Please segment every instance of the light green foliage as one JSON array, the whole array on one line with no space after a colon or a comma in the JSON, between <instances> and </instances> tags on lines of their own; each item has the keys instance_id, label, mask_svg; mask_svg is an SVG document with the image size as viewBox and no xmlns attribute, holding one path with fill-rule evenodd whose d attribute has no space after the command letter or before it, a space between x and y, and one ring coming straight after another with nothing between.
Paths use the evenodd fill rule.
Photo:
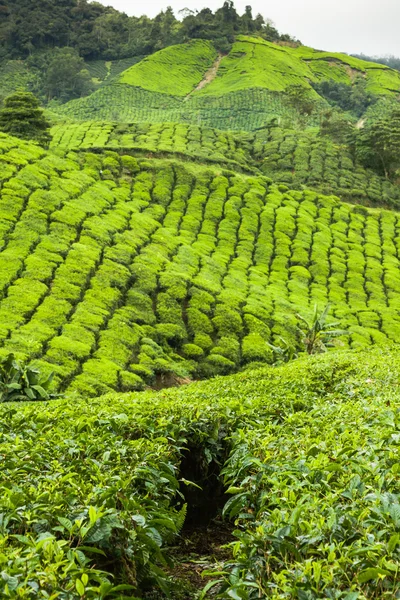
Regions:
<instances>
[{"instance_id":1,"label":"light green foliage","mask_svg":"<svg viewBox=\"0 0 400 600\"><path fill-rule=\"evenodd\" d=\"M53 139L51 148L56 148L76 150L105 148L119 150L143 151L161 154L173 154L198 159L204 162L211 162L228 165L237 168L245 167L250 171L254 169L251 157L252 137L245 135L235 135L231 132L225 132L195 125L191 125L172 123L152 124L148 123L134 124L123 124L92 122L60 125L54 126L52 130Z\"/></svg>"},{"instance_id":2,"label":"light green foliage","mask_svg":"<svg viewBox=\"0 0 400 600\"><path fill-rule=\"evenodd\" d=\"M121 74L119 83L140 87L154 92L179 96L187 96L203 78L205 73L212 65L217 55L216 51L211 43L203 40L193 40L184 45L170 46L148 57Z\"/></svg>"},{"instance_id":3,"label":"light green foliage","mask_svg":"<svg viewBox=\"0 0 400 600\"><path fill-rule=\"evenodd\" d=\"M383 177L378 176L375 171L363 167L354 157L347 147L338 143L334 143L330 137L320 135L317 131L302 132L275 127L269 130L261 131L256 133L254 144L254 153L262 162L260 166L261 171L276 181L284 183L297 189L312 188L326 194L334 194L343 199L353 202L373 204L382 203L390 207L398 208L400 200L400 194L398 185L394 185Z\"/></svg>"},{"instance_id":4,"label":"light green foliage","mask_svg":"<svg viewBox=\"0 0 400 600\"><path fill-rule=\"evenodd\" d=\"M340 139L353 131L353 126L344 118L337 124L332 120L332 129L340 141L335 143L331 138L314 130L304 132L273 127L266 128L252 134L243 132L226 132L199 126L173 123L153 124L124 124L92 122L58 125L51 130L53 137L52 148L79 150L107 148L139 154L146 152L161 156L170 154L203 162L211 162L252 173L263 172L275 181L288 184L291 188L302 189L306 186L329 195L333 194L351 202L398 207L400 203L399 187L370 169L366 169L356 161L348 147L344 146ZM123 157L123 161L128 161L129 157Z\"/></svg>"},{"instance_id":5,"label":"light green foliage","mask_svg":"<svg viewBox=\"0 0 400 600\"><path fill-rule=\"evenodd\" d=\"M98 154L84 153L61 158L3 135L1 162L6 163L0 201L0 352L3 357L12 352L25 361L36 360L41 368L55 371L54 388L91 396L105 392L177 383L183 379L229 373L255 361L273 362L273 350L284 337L292 353L303 349L296 313L310 319L316 304L320 308L331 302L333 318L350 334L337 343L355 348L399 340L399 227L398 214L343 204L335 197L325 197L312 190L293 191L262 176L245 176L226 171L156 159L149 161L108 151Z\"/></svg>"},{"instance_id":6,"label":"light green foliage","mask_svg":"<svg viewBox=\"0 0 400 600\"><path fill-rule=\"evenodd\" d=\"M60 116L80 120L100 119L126 121L148 121L154 123L166 121L199 123L223 129L253 130L263 126L273 117L286 118L293 123L299 119L300 113L288 103L284 93L289 88L299 86L303 87L313 110L306 118L300 119L301 126L318 124L318 113L327 106L327 102L313 90L313 85L329 81L353 86L361 76L366 83L366 91L380 97L395 98L400 90L400 73L383 65L360 60L341 54L319 52L305 47L294 48L273 44L262 39L245 36L238 36L227 56L222 58L215 73L211 73L199 89L194 89L201 81L217 56L211 44L201 40L193 40L187 44L171 46L146 58L121 74L119 81L103 87L87 98L70 102L63 106L53 108Z\"/></svg>"}]
</instances>

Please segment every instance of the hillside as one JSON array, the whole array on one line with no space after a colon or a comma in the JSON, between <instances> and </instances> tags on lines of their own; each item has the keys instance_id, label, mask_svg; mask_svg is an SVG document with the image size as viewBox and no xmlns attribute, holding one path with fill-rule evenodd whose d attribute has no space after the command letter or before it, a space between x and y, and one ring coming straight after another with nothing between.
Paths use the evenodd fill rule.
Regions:
<instances>
[{"instance_id":1,"label":"hillside","mask_svg":"<svg viewBox=\"0 0 400 600\"><path fill-rule=\"evenodd\" d=\"M286 184L293 189L310 189L329 195L335 195L344 200L359 204L400 208L400 187L396 184L359 164L346 146L334 142L329 136L322 136L318 130L288 130L277 127L262 129L255 132L233 132L193 125L170 123L153 124L149 123L107 123L95 122L71 123L54 126L52 130L52 148L64 150L89 150L100 152L104 149L141 156L162 157L177 157L187 160L222 165L237 171L266 175L278 183Z\"/></svg>"},{"instance_id":2,"label":"hillside","mask_svg":"<svg viewBox=\"0 0 400 600\"><path fill-rule=\"evenodd\" d=\"M161 385L189 377L201 377L230 372L254 361L272 361L269 341L278 343L281 335L296 347L301 343L294 313L309 314L315 304L333 303L335 314L350 334L342 343L353 348L396 342L400 337L399 302L399 221L397 213L352 206L309 190L293 191L262 176L245 176L221 169L157 159L138 159L107 151L102 154L69 154L65 159L5 136L1 138L2 156L0 337L3 355L11 352L55 371L60 389L92 395L112 390L139 389L145 385Z\"/></svg>"},{"instance_id":3,"label":"hillside","mask_svg":"<svg viewBox=\"0 0 400 600\"><path fill-rule=\"evenodd\" d=\"M318 85L327 82L353 87L362 83L366 94L394 98L400 91L400 72L381 65L335 53L321 52L301 46L296 48L274 44L259 38L238 36L229 53L216 61L216 54L209 43L197 41L175 46L171 46L144 59L124 72L108 86L103 87L87 98L72 101L58 108L59 115L74 120L102 120L168 122L189 121L223 129L236 129L251 130L261 127L273 117L281 117L292 123L301 116L286 94L292 87L302 87L314 111L305 120L311 125L319 122L318 111L328 106L327 100L316 91ZM215 60L215 67L210 76L205 76ZM191 77L178 77L180 73L191 72Z\"/></svg>"},{"instance_id":4,"label":"hillside","mask_svg":"<svg viewBox=\"0 0 400 600\"><path fill-rule=\"evenodd\" d=\"M129 16L90 0L0 0L0 98L17 90L34 90L37 96L18 94L0 106L0 128L21 138L0 133L0 598L15 600L393 600L400 597L400 392L400 72L380 63L306 47L247 8L241 16L229 0L219 9L183 10L178 21L170 7L153 18Z\"/></svg>"}]
</instances>

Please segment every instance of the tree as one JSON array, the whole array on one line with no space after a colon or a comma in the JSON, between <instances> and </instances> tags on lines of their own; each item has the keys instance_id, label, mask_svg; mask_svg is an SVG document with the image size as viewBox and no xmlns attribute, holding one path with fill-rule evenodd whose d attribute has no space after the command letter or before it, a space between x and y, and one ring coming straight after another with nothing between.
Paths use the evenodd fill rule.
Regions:
<instances>
[{"instance_id":1,"label":"tree","mask_svg":"<svg viewBox=\"0 0 400 600\"><path fill-rule=\"evenodd\" d=\"M329 303L321 312L315 304L312 320L308 320L304 317L300 315L296 315L299 322L298 328L303 338L304 349L309 354L316 354L326 352L328 347L333 347L333 339L340 336L347 335L346 331L338 329L339 322L328 322L328 315L330 308Z\"/></svg>"},{"instance_id":2,"label":"tree","mask_svg":"<svg viewBox=\"0 0 400 600\"><path fill-rule=\"evenodd\" d=\"M326 110L321 116L320 129L320 135L325 136L325 135L330 137L340 144L347 144L351 145L352 138L354 134L355 129L353 125L344 113L335 109Z\"/></svg>"},{"instance_id":3,"label":"tree","mask_svg":"<svg viewBox=\"0 0 400 600\"><path fill-rule=\"evenodd\" d=\"M393 178L400 167L400 107L395 107L388 116L369 121L359 130L356 139L356 157L364 166L372 168L383 175L387 178Z\"/></svg>"},{"instance_id":4,"label":"tree","mask_svg":"<svg viewBox=\"0 0 400 600\"><path fill-rule=\"evenodd\" d=\"M47 66L44 70L44 74L41 83L41 91L48 101L55 98L65 102L71 99L78 98L87 95L92 91L93 87L92 81L89 72L85 67L85 63L76 50L72 48L65 47L61 49L56 49L52 52Z\"/></svg>"},{"instance_id":5,"label":"tree","mask_svg":"<svg viewBox=\"0 0 400 600\"><path fill-rule=\"evenodd\" d=\"M8 97L4 101L4 105L0 112L0 131L17 137L26 140L32 140L37 142L41 145L47 147L51 139L49 131L50 124L45 117L42 109L37 98L32 93L22 92L17 92Z\"/></svg>"},{"instance_id":6,"label":"tree","mask_svg":"<svg viewBox=\"0 0 400 600\"><path fill-rule=\"evenodd\" d=\"M299 112L301 116L305 117L311 115L315 108L315 101L312 95L308 89L302 85L290 85L286 90L286 99L287 103Z\"/></svg>"}]
</instances>

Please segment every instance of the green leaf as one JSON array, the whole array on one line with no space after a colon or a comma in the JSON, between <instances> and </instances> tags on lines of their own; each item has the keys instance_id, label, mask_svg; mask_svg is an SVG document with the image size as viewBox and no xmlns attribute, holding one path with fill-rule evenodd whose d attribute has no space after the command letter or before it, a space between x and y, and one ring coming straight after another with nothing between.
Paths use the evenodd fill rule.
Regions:
<instances>
[{"instance_id":1,"label":"green leaf","mask_svg":"<svg viewBox=\"0 0 400 600\"><path fill-rule=\"evenodd\" d=\"M81 580L79 579L77 579L75 583L76 589L79 595L82 596L85 594L85 587Z\"/></svg>"},{"instance_id":2,"label":"green leaf","mask_svg":"<svg viewBox=\"0 0 400 600\"><path fill-rule=\"evenodd\" d=\"M379 578L384 577L390 574L390 572L379 568L368 568L361 572L358 577L358 581L361 583L364 583L371 580Z\"/></svg>"}]
</instances>

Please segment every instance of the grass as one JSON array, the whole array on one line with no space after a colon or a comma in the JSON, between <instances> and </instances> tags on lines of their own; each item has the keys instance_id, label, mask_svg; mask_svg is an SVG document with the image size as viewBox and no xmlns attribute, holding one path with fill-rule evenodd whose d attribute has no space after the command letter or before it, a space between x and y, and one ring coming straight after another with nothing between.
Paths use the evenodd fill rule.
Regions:
<instances>
[{"instance_id":1,"label":"grass","mask_svg":"<svg viewBox=\"0 0 400 600\"><path fill-rule=\"evenodd\" d=\"M234 528L234 539L223 564L217 565L216 574L205 573L204 583L221 580L218 589L221 598L341 597L370 599L393 598L398 593L399 527L398 436L398 376L399 350L374 350L346 352L299 360L276 369L267 367L159 393L114 394L89 402L64 400L43 404L10 405L1 409L0 432L3 527L0 536L4 566L0 586L3 596L43 597L51 592L67 597L120 598L122 593L141 597L153 585L161 599L171 583L169 560L185 515L184 502L191 499L184 465L187 460L201 473L195 497L210 506L206 483L213 476L226 489L224 515Z\"/></svg>"},{"instance_id":2,"label":"grass","mask_svg":"<svg viewBox=\"0 0 400 600\"><path fill-rule=\"evenodd\" d=\"M35 361L46 370L55 369L58 388L90 396L113 390L141 389L145 385L161 386L191 378L230 373L256 361L269 362L273 359L268 342L278 343L281 335L298 348L301 344L295 313L310 314L315 304L322 306L329 302L349 335L342 344L354 348L399 341L400 323L398 315L400 226L397 213L352 206L310 190L293 191L262 176L245 177L232 172L165 160L138 160L109 151L99 154L84 153L63 158L3 136L2 143L4 169L1 206L0 353L15 352L19 358Z\"/></svg>"},{"instance_id":3,"label":"grass","mask_svg":"<svg viewBox=\"0 0 400 600\"><path fill-rule=\"evenodd\" d=\"M203 78L207 70L211 67L217 56L216 51L211 43L203 40L193 40L184 45L177 45L168 47L144 59L126 71L122 73L119 79L120 83L140 87L153 92L178 96L187 96L198 85Z\"/></svg>"}]
</instances>

